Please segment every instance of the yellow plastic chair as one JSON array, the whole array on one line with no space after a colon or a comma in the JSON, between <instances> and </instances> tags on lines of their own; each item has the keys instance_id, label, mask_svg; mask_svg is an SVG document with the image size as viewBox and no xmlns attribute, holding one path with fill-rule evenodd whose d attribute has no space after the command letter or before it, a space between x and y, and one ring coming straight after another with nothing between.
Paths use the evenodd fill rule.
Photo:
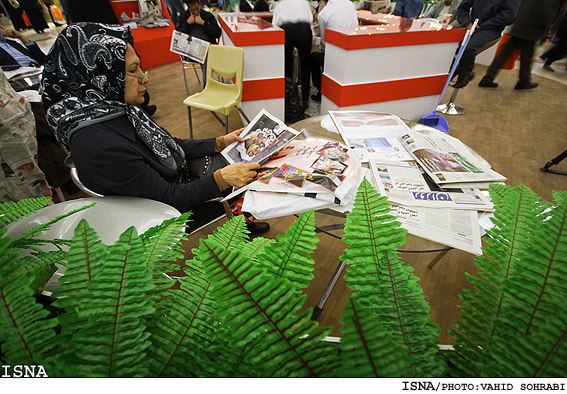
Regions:
<instances>
[{"instance_id":1,"label":"yellow plastic chair","mask_svg":"<svg viewBox=\"0 0 567 394\"><path fill-rule=\"evenodd\" d=\"M225 128L225 134L228 134L228 115L233 107L237 108L248 123L249 119L240 107L242 95L244 59L244 52L241 48L229 46L210 45L208 52L206 76L207 74L205 90L187 97L183 102L188 108L188 116L190 132L190 137L193 138L193 133L191 117L191 107L198 108L210 111ZM234 84L223 83L212 78L213 72L222 78L234 79ZM225 122L216 114L218 112L225 115Z\"/></svg>"}]
</instances>

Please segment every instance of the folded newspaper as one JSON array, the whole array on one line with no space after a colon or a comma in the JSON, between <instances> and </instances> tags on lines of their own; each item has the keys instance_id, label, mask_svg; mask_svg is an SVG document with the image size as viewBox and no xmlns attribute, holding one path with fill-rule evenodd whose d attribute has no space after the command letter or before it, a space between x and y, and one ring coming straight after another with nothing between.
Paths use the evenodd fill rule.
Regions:
<instances>
[{"instance_id":1,"label":"folded newspaper","mask_svg":"<svg viewBox=\"0 0 567 394\"><path fill-rule=\"evenodd\" d=\"M368 111L329 111L330 116L346 144L357 153L362 161L365 162L372 158L378 158L388 160L413 160L413 158L407 151L398 138L410 130L410 129L400 118L392 114Z\"/></svg>"},{"instance_id":2,"label":"folded newspaper","mask_svg":"<svg viewBox=\"0 0 567 394\"><path fill-rule=\"evenodd\" d=\"M281 121L263 109L256 116L248 125L240 135L246 141L242 142L234 142L225 148L221 153L225 157L228 162L232 164L240 162L247 163L263 163L272 155L282 149L301 133L287 126Z\"/></svg>"},{"instance_id":3,"label":"folded newspaper","mask_svg":"<svg viewBox=\"0 0 567 394\"><path fill-rule=\"evenodd\" d=\"M170 51L189 58L199 63L203 64L206 58L210 43L199 38L190 36L177 30L175 30L172 35L170 46Z\"/></svg>"},{"instance_id":4,"label":"folded newspaper","mask_svg":"<svg viewBox=\"0 0 567 394\"><path fill-rule=\"evenodd\" d=\"M445 138L441 136L426 135L416 132L408 132L400 136L400 140L409 152L436 183L441 185L453 183L480 182L494 182L505 181L507 178L489 168L474 156L468 148L460 141L454 138Z\"/></svg>"},{"instance_id":5,"label":"folded newspaper","mask_svg":"<svg viewBox=\"0 0 567 394\"><path fill-rule=\"evenodd\" d=\"M471 188L443 188L437 185L417 163L411 162L376 160L370 160L370 163L376 186L380 194L388 197L388 201L408 206L438 208L449 208L471 210L493 211L493 205L488 198L479 189Z\"/></svg>"}]
</instances>

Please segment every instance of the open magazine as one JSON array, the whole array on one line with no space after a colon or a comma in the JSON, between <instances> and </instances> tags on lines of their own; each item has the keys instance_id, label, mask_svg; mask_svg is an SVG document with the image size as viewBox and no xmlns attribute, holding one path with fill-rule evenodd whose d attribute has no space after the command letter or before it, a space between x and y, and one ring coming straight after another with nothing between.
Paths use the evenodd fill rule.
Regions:
<instances>
[{"instance_id":1,"label":"open magazine","mask_svg":"<svg viewBox=\"0 0 567 394\"><path fill-rule=\"evenodd\" d=\"M172 35L170 47L170 51L189 58L199 63L203 64L206 58L210 43L204 40L194 37L188 35L179 31L175 30Z\"/></svg>"},{"instance_id":2,"label":"open magazine","mask_svg":"<svg viewBox=\"0 0 567 394\"><path fill-rule=\"evenodd\" d=\"M371 160L370 163L376 186L380 194L388 197L388 201L395 203L416 207L447 208L489 211L493 210L493 205L490 201L479 189L469 188L441 188L428 176L416 162L397 162L381 160Z\"/></svg>"},{"instance_id":3,"label":"open magazine","mask_svg":"<svg viewBox=\"0 0 567 394\"><path fill-rule=\"evenodd\" d=\"M263 109L256 116L243 131L240 136L246 140L243 142L234 142L225 148L221 153L229 163L233 164L238 162L249 163L255 162L262 163L266 161L269 157L283 148L301 133L288 127L281 121Z\"/></svg>"},{"instance_id":4,"label":"open magazine","mask_svg":"<svg viewBox=\"0 0 567 394\"><path fill-rule=\"evenodd\" d=\"M471 182L491 182L504 181L508 179L492 170L475 158L469 149L460 141L454 138L445 138L441 136L425 135L421 133L413 132L408 132L400 136L400 140L409 152L433 180L437 184L443 184Z\"/></svg>"},{"instance_id":5,"label":"open magazine","mask_svg":"<svg viewBox=\"0 0 567 394\"><path fill-rule=\"evenodd\" d=\"M371 158L378 158L388 160L413 160L413 158L399 140L400 136L411 129L398 117L391 114L368 111L329 111L330 116L346 144L357 153L362 161L366 162Z\"/></svg>"}]
</instances>

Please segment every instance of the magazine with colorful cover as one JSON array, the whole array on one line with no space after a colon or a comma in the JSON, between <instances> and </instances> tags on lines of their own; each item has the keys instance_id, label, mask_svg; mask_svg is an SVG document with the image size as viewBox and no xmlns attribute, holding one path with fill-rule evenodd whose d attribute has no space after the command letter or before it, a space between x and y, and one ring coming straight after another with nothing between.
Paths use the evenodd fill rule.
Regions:
<instances>
[{"instance_id":1,"label":"magazine with colorful cover","mask_svg":"<svg viewBox=\"0 0 567 394\"><path fill-rule=\"evenodd\" d=\"M221 153L225 157L228 162L232 164L240 162L247 163L263 163L271 156L282 149L301 133L287 126L281 121L263 109L256 116L246 127L240 135L246 141L240 142L234 142L225 148Z\"/></svg>"},{"instance_id":2,"label":"magazine with colorful cover","mask_svg":"<svg viewBox=\"0 0 567 394\"><path fill-rule=\"evenodd\" d=\"M392 114L369 111L329 111L330 116L346 144L357 153L363 162L367 162L372 158L377 158L387 160L395 160L406 161L413 160L413 158L399 140L399 137L410 129L400 118Z\"/></svg>"}]
</instances>

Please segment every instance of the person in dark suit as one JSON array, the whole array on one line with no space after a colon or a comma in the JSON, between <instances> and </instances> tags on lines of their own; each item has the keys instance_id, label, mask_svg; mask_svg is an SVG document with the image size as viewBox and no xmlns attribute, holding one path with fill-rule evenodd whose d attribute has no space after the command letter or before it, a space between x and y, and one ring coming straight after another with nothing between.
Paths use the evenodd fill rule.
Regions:
<instances>
[{"instance_id":1,"label":"person in dark suit","mask_svg":"<svg viewBox=\"0 0 567 394\"><path fill-rule=\"evenodd\" d=\"M21 31L26 29L27 27L22 17L22 9L20 6L14 7L12 3L8 0L1 0L4 7L12 23L15 30Z\"/></svg>"},{"instance_id":2,"label":"person in dark suit","mask_svg":"<svg viewBox=\"0 0 567 394\"><path fill-rule=\"evenodd\" d=\"M520 61L519 80L514 88L518 90L534 88L538 86L538 82L533 82L531 78L531 69L535 46L537 41L542 39L547 34L562 0L522 0L514 24L510 33L510 38L506 43L499 54L493 61L489 67L485 75L479 83L479 87L487 87L494 88L498 86L494 80L498 73L501 66L505 63L508 58L516 49L520 49Z\"/></svg>"},{"instance_id":3,"label":"person in dark suit","mask_svg":"<svg viewBox=\"0 0 567 394\"><path fill-rule=\"evenodd\" d=\"M239 8L240 12L251 12L253 11L253 7L252 3L247 0L240 0L239 4Z\"/></svg>"},{"instance_id":4,"label":"person in dark suit","mask_svg":"<svg viewBox=\"0 0 567 394\"><path fill-rule=\"evenodd\" d=\"M43 33L45 29L49 27L43 15L43 9L37 0L18 0L22 9L25 11L34 29L38 33Z\"/></svg>"},{"instance_id":5,"label":"person in dark suit","mask_svg":"<svg viewBox=\"0 0 567 394\"><path fill-rule=\"evenodd\" d=\"M470 30L474 21L478 18L479 22L469 41L460 61L457 72L458 78L452 87L457 88L462 88L466 86L474 76L474 65L477 52L489 42L499 39L505 27L513 23L515 19L519 6L520 0L463 0L457 10L457 19L460 25Z\"/></svg>"},{"instance_id":6,"label":"person in dark suit","mask_svg":"<svg viewBox=\"0 0 567 394\"><path fill-rule=\"evenodd\" d=\"M43 64L45 59L45 55L38 46L23 35L15 30L6 28L0 26L0 65L4 71L14 70L20 67L29 66L39 66Z\"/></svg>"},{"instance_id":7,"label":"person in dark suit","mask_svg":"<svg viewBox=\"0 0 567 394\"><path fill-rule=\"evenodd\" d=\"M256 12L268 12L269 10L269 4L264 0L257 0L257 2L255 3L253 11Z\"/></svg>"}]
</instances>

